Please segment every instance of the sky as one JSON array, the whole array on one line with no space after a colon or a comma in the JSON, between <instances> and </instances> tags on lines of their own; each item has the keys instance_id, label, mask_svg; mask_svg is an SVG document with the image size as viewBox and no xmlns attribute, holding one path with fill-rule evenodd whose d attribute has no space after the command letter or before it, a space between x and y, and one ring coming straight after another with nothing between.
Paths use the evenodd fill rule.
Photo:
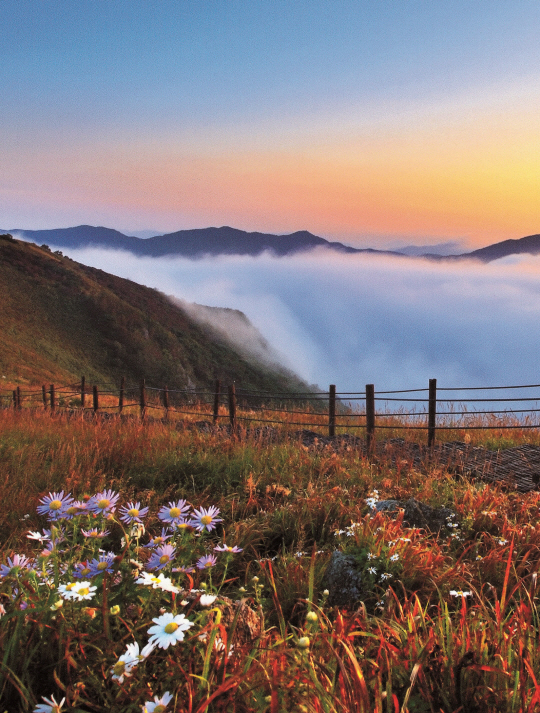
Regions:
<instances>
[{"instance_id":1,"label":"sky","mask_svg":"<svg viewBox=\"0 0 540 713\"><path fill-rule=\"evenodd\" d=\"M236 0L117 0L108 3L89 0L0 0L3 49L0 71L2 118L0 125L0 225L6 228L43 229L85 224L108 226L130 233L151 229L157 233L227 224L240 229L284 234L302 230L355 246L380 248L457 241L468 249L540 232L540 4L535 0Z\"/></svg>"}]
</instances>

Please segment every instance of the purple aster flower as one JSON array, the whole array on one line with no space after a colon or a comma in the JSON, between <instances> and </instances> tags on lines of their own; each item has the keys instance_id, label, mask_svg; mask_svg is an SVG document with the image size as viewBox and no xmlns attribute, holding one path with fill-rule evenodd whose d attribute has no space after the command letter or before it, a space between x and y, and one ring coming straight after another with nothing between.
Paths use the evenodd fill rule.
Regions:
<instances>
[{"instance_id":1,"label":"purple aster flower","mask_svg":"<svg viewBox=\"0 0 540 713\"><path fill-rule=\"evenodd\" d=\"M223 545L218 546L214 547L214 551L219 552L238 553L244 550L243 549L236 546L227 546L224 542Z\"/></svg>"},{"instance_id":2,"label":"purple aster flower","mask_svg":"<svg viewBox=\"0 0 540 713\"><path fill-rule=\"evenodd\" d=\"M149 508L147 507L141 509L140 502L130 502L126 505L120 509L120 518L125 524L140 523L142 522L141 518L145 518L148 513Z\"/></svg>"},{"instance_id":3,"label":"purple aster flower","mask_svg":"<svg viewBox=\"0 0 540 713\"><path fill-rule=\"evenodd\" d=\"M57 520L62 518L65 510L70 506L73 501L73 498L70 494L64 495L64 491L53 492L48 495L43 497L40 501L41 505L37 507L38 514L47 516L51 520Z\"/></svg>"},{"instance_id":4,"label":"purple aster flower","mask_svg":"<svg viewBox=\"0 0 540 713\"><path fill-rule=\"evenodd\" d=\"M174 528L175 531L180 532L193 531L192 521L187 519L183 518L171 524L171 528Z\"/></svg>"},{"instance_id":5,"label":"purple aster flower","mask_svg":"<svg viewBox=\"0 0 540 713\"><path fill-rule=\"evenodd\" d=\"M88 504L88 509L95 514L109 515L115 511L119 495L112 490L105 490L98 493L91 498Z\"/></svg>"},{"instance_id":6,"label":"purple aster flower","mask_svg":"<svg viewBox=\"0 0 540 713\"><path fill-rule=\"evenodd\" d=\"M76 564L73 573L73 577L79 579L85 579L90 576L92 576L92 569L87 559L86 561Z\"/></svg>"},{"instance_id":7,"label":"purple aster flower","mask_svg":"<svg viewBox=\"0 0 540 713\"><path fill-rule=\"evenodd\" d=\"M103 574L105 572L112 574L115 556L114 553L101 554L98 559L93 558L92 562L88 565L91 571L90 576L93 577L99 574Z\"/></svg>"},{"instance_id":8,"label":"purple aster flower","mask_svg":"<svg viewBox=\"0 0 540 713\"><path fill-rule=\"evenodd\" d=\"M31 560L25 556L21 555L15 554L12 560L9 556L7 559L7 565L0 565L0 576L4 577L17 574L21 568L26 569L31 569Z\"/></svg>"},{"instance_id":9,"label":"purple aster flower","mask_svg":"<svg viewBox=\"0 0 540 713\"><path fill-rule=\"evenodd\" d=\"M194 572L195 572L195 568L191 566L182 566L177 568L173 568L172 572L175 573L179 573L190 574Z\"/></svg>"},{"instance_id":10,"label":"purple aster flower","mask_svg":"<svg viewBox=\"0 0 540 713\"><path fill-rule=\"evenodd\" d=\"M162 528L161 536L157 536L151 539L149 543L143 547L150 548L156 547L163 544L172 537L172 533L169 532L167 528Z\"/></svg>"},{"instance_id":11,"label":"purple aster flower","mask_svg":"<svg viewBox=\"0 0 540 713\"><path fill-rule=\"evenodd\" d=\"M198 569L206 569L215 566L217 559L215 555L205 555L197 561L196 565Z\"/></svg>"},{"instance_id":12,"label":"purple aster flower","mask_svg":"<svg viewBox=\"0 0 540 713\"><path fill-rule=\"evenodd\" d=\"M215 528L216 523L222 522L222 519L217 517L220 511L214 505L206 509L202 508L199 510L194 510L194 516L192 519L191 523L194 528L200 531L209 530L209 531Z\"/></svg>"},{"instance_id":13,"label":"purple aster flower","mask_svg":"<svg viewBox=\"0 0 540 713\"><path fill-rule=\"evenodd\" d=\"M170 563L173 561L176 554L176 548L168 544L164 544L157 548L151 557L147 564L147 569L151 570L155 569L157 570L165 568Z\"/></svg>"},{"instance_id":14,"label":"purple aster flower","mask_svg":"<svg viewBox=\"0 0 540 713\"><path fill-rule=\"evenodd\" d=\"M158 513L158 518L164 522L170 524L174 524L179 521L184 519L189 510L189 505L182 499L176 502L169 502L168 506L162 506Z\"/></svg>"},{"instance_id":15,"label":"purple aster flower","mask_svg":"<svg viewBox=\"0 0 540 713\"><path fill-rule=\"evenodd\" d=\"M110 534L110 531L104 530L100 531L96 528L90 529L92 530L88 530L80 529L85 538L98 539L103 538Z\"/></svg>"}]
</instances>

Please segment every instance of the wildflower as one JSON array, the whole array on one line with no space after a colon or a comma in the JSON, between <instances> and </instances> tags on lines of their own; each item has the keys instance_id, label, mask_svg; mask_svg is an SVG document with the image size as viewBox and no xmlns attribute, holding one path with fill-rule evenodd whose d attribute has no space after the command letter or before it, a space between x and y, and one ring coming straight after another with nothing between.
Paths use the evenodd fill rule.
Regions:
<instances>
[{"instance_id":1,"label":"wildflower","mask_svg":"<svg viewBox=\"0 0 540 713\"><path fill-rule=\"evenodd\" d=\"M117 502L120 495L109 489L98 493L89 500L88 509L95 514L101 514L106 516L115 511Z\"/></svg>"},{"instance_id":2,"label":"wildflower","mask_svg":"<svg viewBox=\"0 0 540 713\"><path fill-rule=\"evenodd\" d=\"M335 532L334 530L334 535L338 536L343 534L347 531L345 530L336 530Z\"/></svg>"},{"instance_id":3,"label":"wildflower","mask_svg":"<svg viewBox=\"0 0 540 713\"><path fill-rule=\"evenodd\" d=\"M368 572L373 575L377 574L377 571L375 567L370 567L369 569L368 567Z\"/></svg>"},{"instance_id":4,"label":"wildflower","mask_svg":"<svg viewBox=\"0 0 540 713\"><path fill-rule=\"evenodd\" d=\"M30 569L31 560L23 555L15 554L12 560L9 556L7 559L7 565L0 565L0 577L5 577L11 575L16 575L20 569Z\"/></svg>"},{"instance_id":5,"label":"wildflower","mask_svg":"<svg viewBox=\"0 0 540 713\"><path fill-rule=\"evenodd\" d=\"M205 606L210 606L215 601L217 597L213 595L206 594L202 594L200 598L199 603L201 606L207 607Z\"/></svg>"},{"instance_id":6,"label":"wildflower","mask_svg":"<svg viewBox=\"0 0 540 713\"><path fill-rule=\"evenodd\" d=\"M306 636L302 637L298 640L298 647L305 650L309 648L310 642L310 641L309 637Z\"/></svg>"},{"instance_id":7,"label":"wildflower","mask_svg":"<svg viewBox=\"0 0 540 713\"><path fill-rule=\"evenodd\" d=\"M123 683L124 677L130 677L133 668L138 665L138 664L143 657L139 652L139 645L136 641L126 646L126 651L118 660L110 670L112 675L112 679L118 681L119 684Z\"/></svg>"},{"instance_id":8,"label":"wildflower","mask_svg":"<svg viewBox=\"0 0 540 713\"><path fill-rule=\"evenodd\" d=\"M472 592L470 591L454 590L452 590L448 593L451 595L449 596L466 598L467 597L472 596Z\"/></svg>"},{"instance_id":9,"label":"wildflower","mask_svg":"<svg viewBox=\"0 0 540 713\"><path fill-rule=\"evenodd\" d=\"M112 616L117 616L119 613L120 615L120 606L118 605L113 605L110 609L109 611Z\"/></svg>"},{"instance_id":10,"label":"wildflower","mask_svg":"<svg viewBox=\"0 0 540 713\"><path fill-rule=\"evenodd\" d=\"M166 577L161 573L157 576L151 574L147 572L143 572L140 577L136 581L137 584L151 586L155 589L159 589L175 593L179 593L180 589L173 585L171 579Z\"/></svg>"},{"instance_id":11,"label":"wildflower","mask_svg":"<svg viewBox=\"0 0 540 713\"><path fill-rule=\"evenodd\" d=\"M508 540L502 538L498 540L498 544L503 545L507 544L508 542Z\"/></svg>"},{"instance_id":12,"label":"wildflower","mask_svg":"<svg viewBox=\"0 0 540 713\"><path fill-rule=\"evenodd\" d=\"M38 704L34 709L34 713L61 713L65 700L65 696L58 704L56 701L53 694L50 699L43 696L41 697L45 703Z\"/></svg>"},{"instance_id":13,"label":"wildflower","mask_svg":"<svg viewBox=\"0 0 540 713\"><path fill-rule=\"evenodd\" d=\"M27 538L30 539L34 540L39 541L42 543L49 540L50 536L48 535L46 530L44 530L43 534L39 532L35 532L31 531L27 534Z\"/></svg>"},{"instance_id":14,"label":"wildflower","mask_svg":"<svg viewBox=\"0 0 540 713\"><path fill-rule=\"evenodd\" d=\"M134 522L130 530L130 537L134 537L139 539L145 532L145 527L143 523L141 522Z\"/></svg>"},{"instance_id":15,"label":"wildflower","mask_svg":"<svg viewBox=\"0 0 540 713\"><path fill-rule=\"evenodd\" d=\"M307 621L311 622L312 623L317 621L318 619L316 612L312 611L311 611L307 613L306 617Z\"/></svg>"},{"instance_id":16,"label":"wildflower","mask_svg":"<svg viewBox=\"0 0 540 713\"><path fill-rule=\"evenodd\" d=\"M80 529L84 537L92 539L101 539L105 537L111 533L107 530L99 530L96 528L91 529L87 531L88 530Z\"/></svg>"},{"instance_id":17,"label":"wildflower","mask_svg":"<svg viewBox=\"0 0 540 713\"><path fill-rule=\"evenodd\" d=\"M169 502L167 506L162 506L158 513L158 517L160 520L169 524L174 524L181 520L184 520L185 515L189 512L189 505L182 499L176 502Z\"/></svg>"},{"instance_id":18,"label":"wildflower","mask_svg":"<svg viewBox=\"0 0 540 713\"><path fill-rule=\"evenodd\" d=\"M202 569L214 567L218 559L213 555L207 555L202 557L197 561L196 565L198 569Z\"/></svg>"},{"instance_id":19,"label":"wildflower","mask_svg":"<svg viewBox=\"0 0 540 713\"><path fill-rule=\"evenodd\" d=\"M73 573L73 577L80 579L82 579L92 575L92 569L87 560L83 562L76 564Z\"/></svg>"},{"instance_id":20,"label":"wildflower","mask_svg":"<svg viewBox=\"0 0 540 713\"><path fill-rule=\"evenodd\" d=\"M126 524L141 523L141 518L145 517L148 513L149 508L147 507L141 509L140 502L132 503L134 502L130 502L126 505L120 509L120 519Z\"/></svg>"},{"instance_id":21,"label":"wildflower","mask_svg":"<svg viewBox=\"0 0 540 713\"><path fill-rule=\"evenodd\" d=\"M168 544L164 544L155 550L147 564L147 569L151 570L156 569L164 569L169 563L173 561L176 554L176 548Z\"/></svg>"},{"instance_id":22,"label":"wildflower","mask_svg":"<svg viewBox=\"0 0 540 713\"><path fill-rule=\"evenodd\" d=\"M64 495L64 491L50 493L39 501L42 504L37 507L37 512L42 515L46 515L51 520L57 520L63 518L63 511L70 506L73 501L73 498L70 494Z\"/></svg>"},{"instance_id":23,"label":"wildflower","mask_svg":"<svg viewBox=\"0 0 540 713\"><path fill-rule=\"evenodd\" d=\"M214 547L214 551L219 552L238 553L242 551L243 551L243 549L236 546L227 546L224 542L223 545L218 546Z\"/></svg>"},{"instance_id":24,"label":"wildflower","mask_svg":"<svg viewBox=\"0 0 540 713\"><path fill-rule=\"evenodd\" d=\"M168 691L160 698L157 696L154 697L154 702L146 702L142 708L142 713L164 713L169 703L173 697Z\"/></svg>"},{"instance_id":25,"label":"wildflower","mask_svg":"<svg viewBox=\"0 0 540 713\"><path fill-rule=\"evenodd\" d=\"M151 620L156 624L147 631L150 635L149 643L156 645L161 648L166 649L171 645L175 645L179 641L184 640L184 632L194 625L182 614L173 615L171 612L167 612L162 615Z\"/></svg>"},{"instance_id":26,"label":"wildflower","mask_svg":"<svg viewBox=\"0 0 540 713\"><path fill-rule=\"evenodd\" d=\"M177 573L191 574L191 573L195 572L195 568L191 566L182 566L177 568L173 568L172 572Z\"/></svg>"},{"instance_id":27,"label":"wildflower","mask_svg":"<svg viewBox=\"0 0 540 713\"><path fill-rule=\"evenodd\" d=\"M367 555L368 560L371 560L376 558L376 555L370 552Z\"/></svg>"},{"instance_id":28,"label":"wildflower","mask_svg":"<svg viewBox=\"0 0 540 713\"><path fill-rule=\"evenodd\" d=\"M222 519L217 517L220 511L214 505L209 508L202 508L199 510L194 510L194 516L191 522L193 527L201 532L205 530L205 529L209 531L215 528L216 523L222 522Z\"/></svg>"},{"instance_id":29,"label":"wildflower","mask_svg":"<svg viewBox=\"0 0 540 713\"><path fill-rule=\"evenodd\" d=\"M383 573L382 575L381 573L380 579L383 580L383 581L392 577L392 574L390 573Z\"/></svg>"},{"instance_id":30,"label":"wildflower","mask_svg":"<svg viewBox=\"0 0 540 713\"><path fill-rule=\"evenodd\" d=\"M90 584L90 582L84 581L82 582L76 582L74 587L71 589L72 595L69 599L74 599L79 602L81 602L85 599L92 599L96 592L97 587Z\"/></svg>"},{"instance_id":31,"label":"wildflower","mask_svg":"<svg viewBox=\"0 0 540 713\"><path fill-rule=\"evenodd\" d=\"M157 536L151 539L149 543L144 547L151 548L156 547L165 543L172 535L166 528L162 528L161 536Z\"/></svg>"},{"instance_id":32,"label":"wildflower","mask_svg":"<svg viewBox=\"0 0 540 713\"><path fill-rule=\"evenodd\" d=\"M396 561L399 560L399 556L397 553L390 556L390 560L392 561Z\"/></svg>"},{"instance_id":33,"label":"wildflower","mask_svg":"<svg viewBox=\"0 0 540 713\"><path fill-rule=\"evenodd\" d=\"M91 572L90 576L93 577L97 575L102 574L106 572L112 574L115 556L114 553L107 553L99 556L99 560L94 558L88 566L90 568Z\"/></svg>"},{"instance_id":34,"label":"wildflower","mask_svg":"<svg viewBox=\"0 0 540 713\"><path fill-rule=\"evenodd\" d=\"M50 610L52 611L56 611L63 607L63 600L61 599L59 600L57 600L54 604L50 606Z\"/></svg>"}]
</instances>

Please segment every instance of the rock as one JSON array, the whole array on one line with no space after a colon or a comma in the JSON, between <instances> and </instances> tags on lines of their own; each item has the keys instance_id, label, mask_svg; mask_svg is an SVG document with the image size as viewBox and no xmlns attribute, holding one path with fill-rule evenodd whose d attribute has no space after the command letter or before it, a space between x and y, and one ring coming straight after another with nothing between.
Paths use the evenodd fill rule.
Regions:
<instances>
[{"instance_id":1,"label":"rock","mask_svg":"<svg viewBox=\"0 0 540 713\"><path fill-rule=\"evenodd\" d=\"M219 608L222 614L220 623L227 630L229 638L232 635L232 642L235 647L244 646L251 648L254 643L263 633L263 618L261 614L255 611L249 606L245 600L236 600L234 601L227 597L218 595L215 601L212 605L212 608ZM191 603L196 603L202 593L194 590L190 591L184 590L179 596Z\"/></svg>"},{"instance_id":2,"label":"rock","mask_svg":"<svg viewBox=\"0 0 540 713\"><path fill-rule=\"evenodd\" d=\"M419 528L427 530L432 533L438 533L442 530L449 531L449 522L458 523L457 518L455 513L451 509L443 507L434 508L419 501L411 497L408 501L388 500L383 500L375 503L374 510L378 512L386 512L392 515L396 515L399 509L404 509L403 525L406 527Z\"/></svg>"},{"instance_id":3,"label":"rock","mask_svg":"<svg viewBox=\"0 0 540 713\"><path fill-rule=\"evenodd\" d=\"M329 595L328 602L330 606L338 606L351 607L364 599L367 593L365 586L362 580L362 573L357 569L355 558L350 555L346 555L338 551L333 552L333 553L326 571L324 580L326 588L329 590Z\"/></svg>"}]
</instances>

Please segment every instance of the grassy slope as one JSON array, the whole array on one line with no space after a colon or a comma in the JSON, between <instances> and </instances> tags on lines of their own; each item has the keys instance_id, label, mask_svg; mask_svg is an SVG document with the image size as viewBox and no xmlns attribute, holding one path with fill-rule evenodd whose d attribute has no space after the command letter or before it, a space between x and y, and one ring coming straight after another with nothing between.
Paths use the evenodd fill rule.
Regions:
<instances>
[{"instance_id":1,"label":"grassy slope","mask_svg":"<svg viewBox=\"0 0 540 713\"><path fill-rule=\"evenodd\" d=\"M133 381L144 377L152 385L176 388L211 385L214 379L221 378L224 383L235 381L244 388L264 390L305 390L305 385L285 371L279 374L250 363L190 318L158 291L80 264L32 244L15 241L0 240L0 284L2 288L2 308L0 312L0 375L5 376L4 385L49 382L76 382L83 373L88 381L115 382L122 376Z\"/></svg>"}]
</instances>

